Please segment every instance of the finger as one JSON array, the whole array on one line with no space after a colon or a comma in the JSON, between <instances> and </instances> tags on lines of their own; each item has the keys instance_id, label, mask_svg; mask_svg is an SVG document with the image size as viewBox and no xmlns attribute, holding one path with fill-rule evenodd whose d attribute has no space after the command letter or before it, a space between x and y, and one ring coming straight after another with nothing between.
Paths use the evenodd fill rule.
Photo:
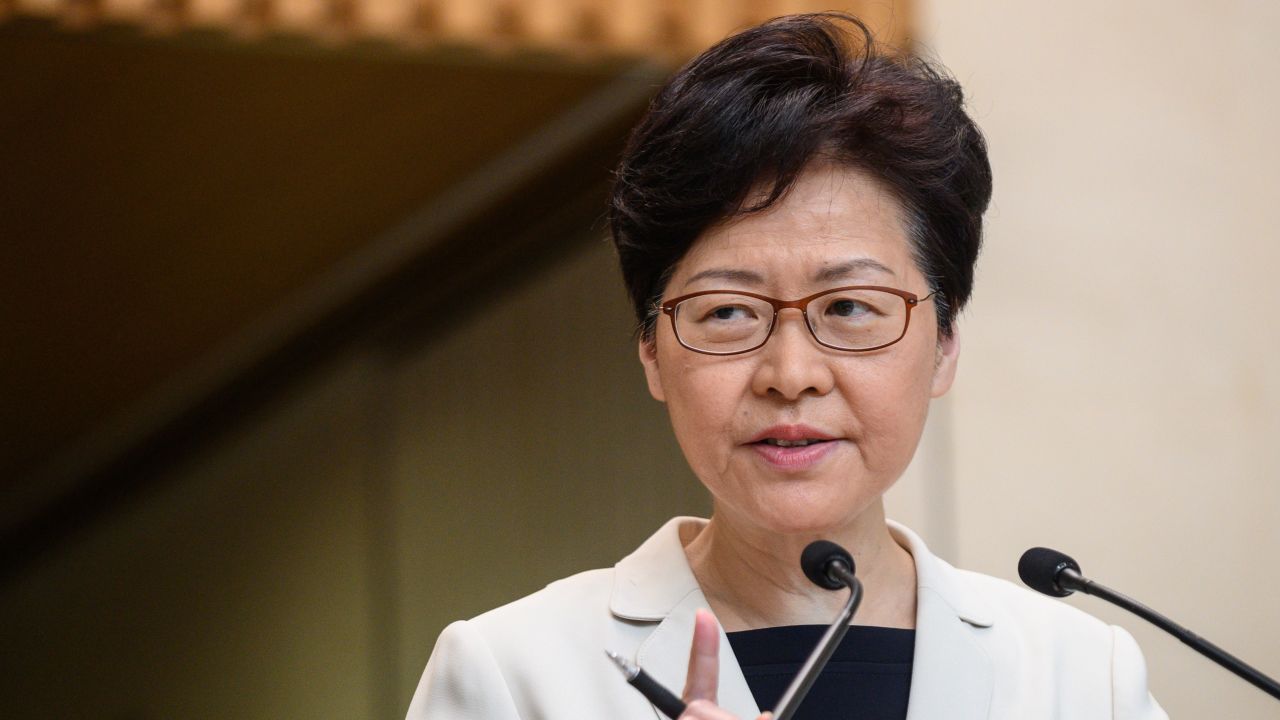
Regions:
<instances>
[{"instance_id":1,"label":"finger","mask_svg":"<svg viewBox=\"0 0 1280 720\"><path fill-rule=\"evenodd\" d=\"M685 713L681 715L679 720L738 720L735 716L707 700L695 700L687 706Z\"/></svg>"},{"instance_id":2,"label":"finger","mask_svg":"<svg viewBox=\"0 0 1280 720\"><path fill-rule=\"evenodd\" d=\"M708 610L700 609L696 612L684 698L687 703L696 700L707 700L714 705L717 701L719 628L713 615Z\"/></svg>"}]
</instances>

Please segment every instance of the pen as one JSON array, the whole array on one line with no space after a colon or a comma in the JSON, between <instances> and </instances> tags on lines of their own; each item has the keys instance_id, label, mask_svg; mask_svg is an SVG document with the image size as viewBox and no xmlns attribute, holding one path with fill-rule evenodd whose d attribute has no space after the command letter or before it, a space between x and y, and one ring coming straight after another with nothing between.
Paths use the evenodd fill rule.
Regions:
<instances>
[{"instance_id":1,"label":"pen","mask_svg":"<svg viewBox=\"0 0 1280 720\"><path fill-rule=\"evenodd\" d=\"M634 687L648 700L666 715L673 720L677 719L685 710L686 706L684 702L656 681L637 665L630 662L614 652L606 650L608 657L615 663L625 676L628 683Z\"/></svg>"}]
</instances>

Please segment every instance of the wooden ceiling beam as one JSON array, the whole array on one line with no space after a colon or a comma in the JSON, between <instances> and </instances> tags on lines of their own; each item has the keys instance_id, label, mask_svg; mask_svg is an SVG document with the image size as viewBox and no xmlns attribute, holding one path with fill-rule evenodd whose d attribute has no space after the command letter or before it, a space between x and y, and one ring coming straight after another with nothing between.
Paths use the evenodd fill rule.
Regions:
<instances>
[{"instance_id":1,"label":"wooden ceiling beam","mask_svg":"<svg viewBox=\"0 0 1280 720\"><path fill-rule=\"evenodd\" d=\"M153 31L219 30L249 38L275 34L304 36L322 43L374 40L412 47L446 44L481 48L496 53L534 50L587 58L605 55L645 57L667 63L678 62L739 29L777 15L827 10L832 4L813 0L5 0L9 14L59 19L71 28L104 23L133 25ZM910 46L910 0L846 0L842 7L866 20L881 41L899 48Z\"/></svg>"}]
</instances>

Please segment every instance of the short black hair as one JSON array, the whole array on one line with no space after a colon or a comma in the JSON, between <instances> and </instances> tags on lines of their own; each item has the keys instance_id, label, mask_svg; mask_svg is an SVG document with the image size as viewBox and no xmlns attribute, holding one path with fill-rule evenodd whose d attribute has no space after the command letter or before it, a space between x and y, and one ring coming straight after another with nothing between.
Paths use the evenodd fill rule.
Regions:
<instances>
[{"instance_id":1,"label":"short black hair","mask_svg":"<svg viewBox=\"0 0 1280 720\"><path fill-rule=\"evenodd\" d=\"M824 159L865 173L882 183L902 204L916 262L934 292L939 331L949 337L956 315L971 296L975 264L981 244L982 216L990 201L992 182L984 137L964 110L961 86L941 68L917 56L880 49L865 24L845 13L815 13L777 18L729 37L686 64L659 91L629 138L616 174L610 201L610 228L642 337L652 336L657 306L676 265L701 233L725 219L766 209L782 198L809 164Z\"/></svg>"}]
</instances>

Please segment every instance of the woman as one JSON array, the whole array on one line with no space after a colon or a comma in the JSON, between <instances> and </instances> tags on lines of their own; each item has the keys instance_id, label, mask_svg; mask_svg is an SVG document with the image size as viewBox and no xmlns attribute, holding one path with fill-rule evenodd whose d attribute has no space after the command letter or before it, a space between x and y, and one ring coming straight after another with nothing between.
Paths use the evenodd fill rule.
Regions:
<instances>
[{"instance_id":1,"label":"woman","mask_svg":"<svg viewBox=\"0 0 1280 720\"><path fill-rule=\"evenodd\" d=\"M619 677L602 654L607 647L638 663L667 687L684 688L688 719L754 718L771 707L845 597L810 584L797 566L802 547L820 537L850 549L866 592L854 627L801 710L800 718L1164 718L1146 690L1144 661L1131 636L1068 607L993 578L956 570L932 555L916 534L885 519L882 496L904 471L918 443L931 400L950 389L960 349L955 317L969 297L991 182L985 146L955 83L919 60L876 55L864 26L845 15L784 17L730 38L688 64L663 88L628 143L612 195L612 232L640 325L639 354L652 396L666 404L682 452L715 501L712 519L675 518L614 568L583 573L470 621L452 624L441 636L410 708L410 718L654 718L656 710Z\"/></svg>"}]
</instances>

